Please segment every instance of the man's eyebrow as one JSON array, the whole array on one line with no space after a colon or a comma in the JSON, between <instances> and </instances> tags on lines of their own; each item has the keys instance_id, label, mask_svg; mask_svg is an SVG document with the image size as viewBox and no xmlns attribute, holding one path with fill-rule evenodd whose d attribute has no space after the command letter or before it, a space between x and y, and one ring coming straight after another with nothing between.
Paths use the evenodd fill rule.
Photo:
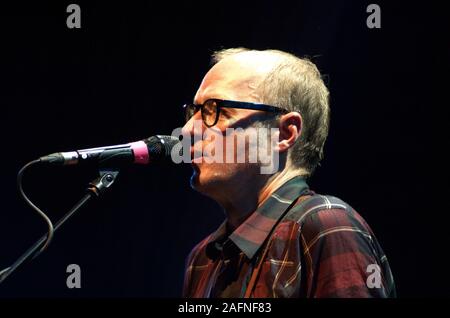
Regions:
<instances>
[{"instance_id":1,"label":"man's eyebrow","mask_svg":"<svg viewBox=\"0 0 450 318\"><path fill-rule=\"evenodd\" d=\"M234 108L222 107L221 110L221 112L223 112L227 114L232 115L236 114L237 110Z\"/></svg>"},{"instance_id":2,"label":"man's eyebrow","mask_svg":"<svg viewBox=\"0 0 450 318\"><path fill-rule=\"evenodd\" d=\"M197 102L197 100L195 99L193 100L193 104L197 105L201 105L209 99L214 99L212 98L207 98L205 99L204 99L202 103Z\"/></svg>"},{"instance_id":3,"label":"man's eyebrow","mask_svg":"<svg viewBox=\"0 0 450 318\"><path fill-rule=\"evenodd\" d=\"M198 100L201 98L198 96L194 96L193 104L202 104L208 100L211 99L227 100L228 99L226 95L224 95L219 92L213 91L209 91L211 92L208 92L202 96L201 97L202 103L198 103Z\"/></svg>"}]
</instances>

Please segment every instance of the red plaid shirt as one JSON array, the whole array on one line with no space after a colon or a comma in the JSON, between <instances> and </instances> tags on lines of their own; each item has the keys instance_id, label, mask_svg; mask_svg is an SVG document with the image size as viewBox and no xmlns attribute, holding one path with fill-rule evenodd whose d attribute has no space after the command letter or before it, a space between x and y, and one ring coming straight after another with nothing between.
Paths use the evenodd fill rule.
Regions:
<instances>
[{"instance_id":1,"label":"red plaid shirt","mask_svg":"<svg viewBox=\"0 0 450 318\"><path fill-rule=\"evenodd\" d=\"M329 196L318 195L310 191L304 179L296 177L286 183L274 193L232 233L228 233L226 220L217 230L194 247L187 260L183 293L183 297L243 297L255 267L263 256L260 270L250 293L251 297L395 297L395 288L389 264L373 233L363 218L348 205L339 199Z\"/></svg>"}]
</instances>

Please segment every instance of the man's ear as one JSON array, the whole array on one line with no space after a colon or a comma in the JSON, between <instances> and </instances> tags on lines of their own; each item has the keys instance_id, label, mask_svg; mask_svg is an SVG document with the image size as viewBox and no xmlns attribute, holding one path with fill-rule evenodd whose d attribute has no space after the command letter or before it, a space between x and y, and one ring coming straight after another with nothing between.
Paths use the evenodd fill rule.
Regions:
<instances>
[{"instance_id":1,"label":"man's ear","mask_svg":"<svg viewBox=\"0 0 450 318\"><path fill-rule=\"evenodd\" d=\"M279 120L279 128L280 132L279 137L279 141L277 147L278 152L282 153L286 151L293 146L296 141L300 136L302 131L302 127L303 121L300 113L296 112L291 112L281 116Z\"/></svg>"}]
</instances>

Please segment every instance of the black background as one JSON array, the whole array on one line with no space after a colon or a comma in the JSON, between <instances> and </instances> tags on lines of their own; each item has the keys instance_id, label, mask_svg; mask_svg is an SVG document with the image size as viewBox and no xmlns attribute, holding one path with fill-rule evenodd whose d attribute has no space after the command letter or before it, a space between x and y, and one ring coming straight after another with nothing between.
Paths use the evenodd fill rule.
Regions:
<instances>
[{"instance_id":1,"label":"black background","mask_svg":"<svg viewBox=\"0 0 450 318\"><path fill-rule=\"evenodd\" d=\"M241 46L258 49L275 48L310 57L324 74L331 93L331 128L322 165L309 182L314 191L338 196L352 205L370 224L389 259L400 297L450 296L448 250L448 189L446 125L449 45L446 12L437 1L418 4L408 2L378 3L381 7L382 29L367 29L366 22L368 1L298 1L292 2L265 1L163 2L77 2L81 7L81 29L66 28L67 1L1 4L0 117L1 149L0 268L8 266L46 230L45 224L18 196L15 180L18 169L27 162L48 153L134 141L156 134L170 134L174 128L184 125L180 105L192 99L209 65L209 55L216 49ZM58 232L50 248L31 264L20 269L0 286L0 297L178 297L181 292L185 257L193 246L220 224L224 216L217 204L189 188L190 166L164 164L160 166L130 167L123 171L114 187L104 198L85 207ZM23 186L31 198L56 221L83 195L86 184L97 175L95 169L35 167L26 174ZM73 263L81 265L82 289L66 288L66 266Z\"/></svg>"}]
</instances>

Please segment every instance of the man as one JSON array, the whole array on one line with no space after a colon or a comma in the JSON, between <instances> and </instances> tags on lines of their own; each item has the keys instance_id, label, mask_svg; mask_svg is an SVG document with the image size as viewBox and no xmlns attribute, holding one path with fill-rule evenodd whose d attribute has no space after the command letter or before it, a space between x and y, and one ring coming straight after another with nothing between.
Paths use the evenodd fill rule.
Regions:
<instances>
[{"instance_id":1,"label":"man","mask_svg":"<svg viewBox=\"0 0 450 318\"><path fill-rule=\"evenodd\" d=\"M192 188L216 200L223 208L227 218L219 229L199 243L192 251L187 260L183 296L189 297L395 297L394 283L386 257L368 225L349 205L336 198L317 194L309 189L306 183L323 156L323 148L328 133L329 119L328 92L315 65L309 61L281 51L272 50L260 51L239 48L223 50L213 55L214 64L204 78L194 98L194 104L186 105L187 122L182 133L193 138L191 152L203 155L193 161ZM206 150L218 138L204 138L204 130L214 129L222 134L225 153L237 149L231 141L254 128L276 128L275 142L263 149L270 152L278 160L272 173L261 173L263 162L220 162L209 160ZM248 153L261 151L255 143L246 142ZM231 134L225 133L232 128L237 130Z\"/></svg>"}]
</instances>

